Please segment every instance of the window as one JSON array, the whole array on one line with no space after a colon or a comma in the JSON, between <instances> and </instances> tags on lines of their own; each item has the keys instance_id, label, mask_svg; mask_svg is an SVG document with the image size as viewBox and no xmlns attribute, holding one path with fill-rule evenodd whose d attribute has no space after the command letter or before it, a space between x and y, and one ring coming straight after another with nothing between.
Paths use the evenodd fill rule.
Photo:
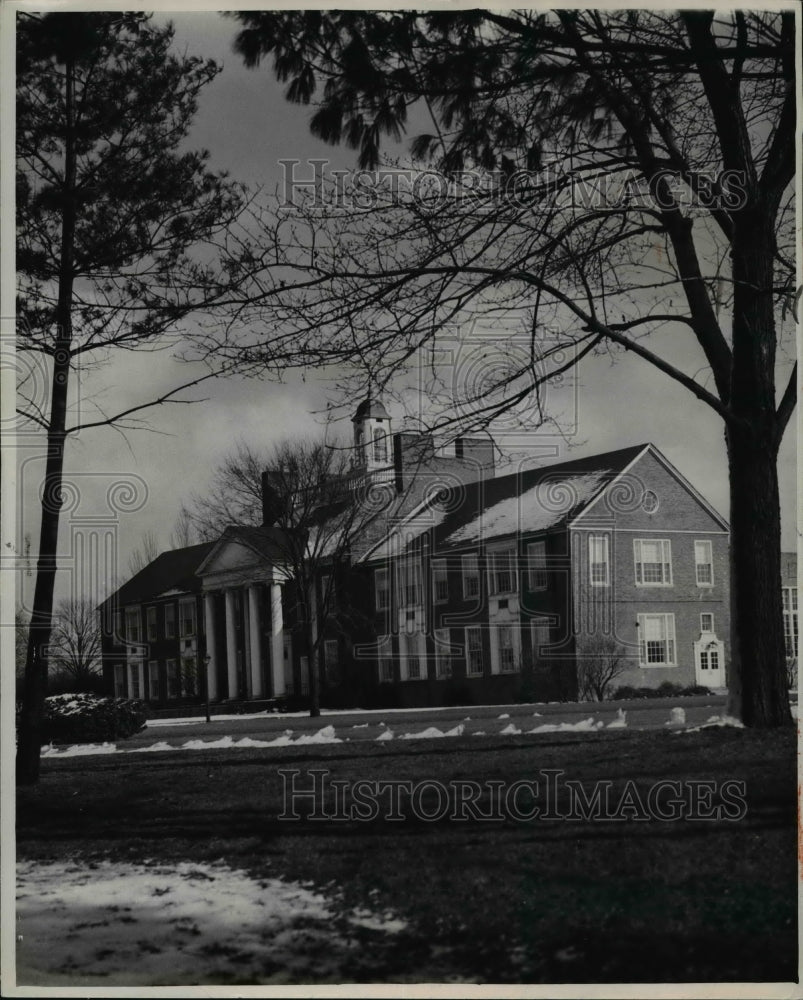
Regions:
<instances>
[{"instance_id":1,"label":"window","mask_svg":"<svg viewBox=\"0 0 803 1000\"><path fill-rule=\"evenodd\" d=\"M668 586L672 584L671 560L671 549L669 540L659 540L634 539L635 579L637 585L652 586Z\"/></svg>"},{"instance_id":2,"label":"window","mask_svg":"<svg viewBox=\"0 0 803 1000\"><path fill-rule=\"evenodd\" d=\"M450 629L447 628L434 630L433 635L435 648L436 674L437 678L448 678L452 676L452 658L450 646Z\"/></svg>"},{"instance_id":3,"label":"window","mask_svg":"<svg viewBox=\"0 0 803 1000\"><path fill-rule=\"evenodd\" d=\"M159 674L157 661L149 661L148 666L148 695L149 699L155 701L159 699Z\"/></svg>"},{"instance_id":4,"label":"window","mask_svg":"<svg viewBox=\"0 0 803 1000\"><path fill-rule=\"evenodd\" d=\"M139 661L129 664L129 697L133 699L140 699L142 694L140 684L140 676Z\"/></svg>"},{"instance_id":5,"label":"window","mask_svg":"<svg viewBox=\"0 0 803 1000\"><path fill-rule=\"evenodd\" d=\"M444 603L448 601L448 572L446 560L442 559L432 560L433 586L433 599L434 603Z\"/></svg>"},{"instance_id":6,"label":"window","mask_svg":"<svg viewBox=\"0 0 803 1000\"><path fill-rule=\"evenodd\" d=\"M125 611L126 635L126 640L130 643L137 643L141 641L140 608L127 608Z\"/></svg>"},{"instance_id":7,"label":"window","mask_svg":"<svg viewBox=\"0 0 803 1000\"><path fill-rule=\"evenodd\" d=\"M373 436L373 457L375 462L385 462L388 460L387 449L387 437L381 429L374 429Z\"/></svg>"},{"instance_id":8,"label":"window","mask_svg":"<svg viewBox=\"0 0 803 1000\"><path fill-rule=\"evenodd\" d=\"M528 545L527 549L528 559L528 583L530 591L541 591L547 589L548 584L546 566L546 541L538 541Z\"/></svg>"},{"instance_id":9,"label":"window","mask_svg":"<svg viewBox=\"0 0 803 1000\"><path fill-rule=\"evenodd\" d=\"M546 650L549 644L550 639L549 630L549 625L537 620L532 623L531 630L532 656L533 666L542 664L547 654Z\"/></svg>"},{"instance_id":10,"label":"window","mask_svg":"<svg viewBox=\"0 0 803 1000\"><path fill-rule=\"evenodd\" d=\"M489 591L491 595L508 594L516 591L516 557L515 548L503 549L489 552Z\"/></svg>"},{"instance_id":11,"label":"window","mask_svg":"<svg viewBox=\"0 0 803 1000\"><path fill-rule=\"evenodd\" d=\"M114 682L115 696L118 697L125 698L127 693L126 683L125 664L119 663L114 665Z\"/></svg>"},{"instance_id":12,"label":"window","mask_svg":"<svg viewBox=\"0 0 803 1000\"><path fill-rule=\"evenodd\" d=\"M165 604L164 612L165 638L175 638L175 605L171 603L166 605Z\"/></svg>"},{"instance_id":13,"label":"window","mask_svg":"<svg viewBox=\"0 0 803 1000\"><path fill-rule=\"evenodd\" d=\"M783 587L782 592L784 633L786 656L791 659L798 656L798 612L797 587Z\"/></svg>"},{"instance_id":14,"label":"window","mask_svg":"<svg viewBox=\"0 0 803 1000\"><path fill-rule=\"evenodd\" d=\"M422 601L421 572L421 566L419 560L409 560L400 564L400 593L402 600L402 606L420 605Z\"/></svg>"},{"instance_id":15,"label":"window","mask_svg":"<svg viewBox=\"0 0 803 1000\"><path fill-rule=\"evenodd\" d=\"M472 626L465 629L466 670L468 675L481 675L484 671L482 641L482 632L480 627L476 626Z\"/></svg>"},{"instance_id":16,"label":"window","mask_svg":"<svg viewBox=\"0 0 803 1000\"><path fill-rule=\"evenodd\" d=\"M719 652L715 647L714 649L702 650L700 653L700 666L702 670L706 670L710 669L715 671L719 669Z\"/></svg>"},{"instance_id":17,"label":"window","mask_svg":"<svg viewBox=\"0 0 803 1000\"><path fill-rule=\"evenodd\" d=\"M401 633L399 637L401 658L401 673L402 679L414 680L425 679L427 673L422 667L422 659L425 655L425 636L421 633Z\"/></svg>"},{"instance_id":18,"label":"window","mask_svg":"<svg viewBox=\"0 0 803 1000\"><path fill-rule=\"evenodd\" d=\"M392 683L394 680L394 662L392 644L392 639L388 636L383 638L380 642L380 652L378 658L378 674L380 683Z\"/></svg>"},{"instance_id":19,"label":"window","mask_svg":"<svg viewBox=\"0 0 803 1000\"><path fill-rule=\"evenodd\" d=\"M461 562L462 572L463 595L464 599L478 597L480 592L480 578L477 554L463 555Z\"/></svg>"},{"instance_id":20,"label":"window","mask_svg":"<svg viewBox=\"0 0 803 1000\"><path fill-rule=\"evenodd\" d=\"M714 633L714 617L713 613L701 613L700 618L701 632L706 633Z\"/></svg>"},{"instance_id":21,"label":"window","mask_svg":"<svg viewBox=\"0 0 803 1000\"><path fill-rule=\"evenodd\" d=\"M514 641L513 626L497 626L496 631L499 671L501 673L509 673L518 671L518 666Z\"/></svg>"},{"instance_id":22,"label":"window","mask_svg":"<svg viewBox=\"0 0 803 1000\"><path fill-rule=\"evenodd\" d=\"M375 595L375 604L377 612L388 608L390 604L390 597L389 574L387 568L377 568L374 575Z\"/></svg>"},{"instance_id":23,"label":"window","mask_svg":"<svg viewBox=\"0 0 803 1000\"><path fill-rule=\"evenodd\" d=\"M325 671L326 679L329 684L338 684L340 680L339 655L339 644L335 638L330 640L325 640L324 647Z\"/></svg>"},{"instance_id":24,"label":"window","mask_svg":"<svg viewBox=\"0 0 803 1000\"><path fill-rule=\"evenodd\" d=\"M146 621L147 637L148 641L155 641L157 638L157 609L154 607L149 607L146 611Z\"/></svg>"},{"instance_id":25,"label":"window","mask_svg":"<svg viewBox=\"0 0 803 1000\"><path fill-rule=\"evenodd\" d=\"M180 694L179 675L177 667L177 661L174 659L167 659L166 664L167 698L172 699L178 698Z\"/></svg>"},{"instance_id":26,"label":"window","mask_svg":"<svg viewBox=\"0 0 803 1000\"><path fill-rule=\"evenodd\" d=\"M184 697L193 697L198 693L197 688L197 659L193 656L189 656L181 658L181 692Z\"/></svg>"},{"instance_id":27,"label":"window","mask_svg":"<svg viewBox=\"0 0 803 1000\"><path fill-rule=\"evenodd\" d=\"M607 535L589 535L589 579L591 586L608 586L610 582L609 557L609 539Z\"/></svg>"},{"instance_id":28,"label":"window","mask_svg":"<svg viewBox=\"0 0 803 1000\"><path fill-rule=\"evenodd\" d=\"M121 611L117 611L114 615L114 635L115 641L121 642L124 640L123 625L123 615Z\"/></svg>"},{"instance_id":29,"label":"window","mask_svg":"<svg viewBox=\"0 0 803 1000\"><path fill-rule=\"evenodd\" d=\"M179 608L181 635L182 637L194 635L196 630L196 609L194 599L180 601Z\"/></svg>"},{"instance_id":30,"label":"window","mask_svg":"<svg viewBox=\"0 0 803 1000\"><path fill-rule=\"evenodd\" d=\"M713 586L713 579L712 546L711 541L695 541L694 546L696 574L696 581L698 586Z\"/></svg>"},{"instance_id":31,"label":"window","mask_svg":"<svg viewBox=\"0 0 803 1000\"><path fill-rule=\"evenodd\" d=\"M309 678L310 674L309 667L309 660L308 656L300 656L300 663L301 685L301 694L306 696L309 692Z\"/></svg>"},{"instance_id":32,"label":"window","mask_svg":"<svg viewBox=\"0 0 803 1000\"><path fill-rule=\"evenodd\" d=\"M675 654L675 631L674 614L640 614L638 619L640 666L672 666L676 665Z\"/></svg>"}]
</instances>

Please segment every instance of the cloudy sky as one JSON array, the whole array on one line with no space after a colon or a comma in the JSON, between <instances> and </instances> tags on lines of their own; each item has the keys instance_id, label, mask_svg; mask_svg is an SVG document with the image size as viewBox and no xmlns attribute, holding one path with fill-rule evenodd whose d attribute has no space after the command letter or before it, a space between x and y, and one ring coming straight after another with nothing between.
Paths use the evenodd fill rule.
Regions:
<instances>
[{"instance_id":1,"label":"cloudy sky","mask_svg":"<svg viewBox=\"0 0 803 1000\"><path fill-rule=\"evenodd\" d=\"M238 439L260 449L291 434L316 433L328 395L326 384L314 374L289 377L285 383L235 379L206 384L203 401L191 406L169 405L149 411L150 430L122 434L107 428L86 430L69 443L65 476L74 481L79 495L62 522L60 595L71 588L97 590L110 575L126 576L128 558L146 531L153 531L165 549L183 499L190 493L203 491L215 466ZM607 358L586 359L574 380L552 398L568 429L566 439L547 432L532 435L532 449L541 454L574 458L651 440L726 517L728 511L726 466L722 422L702 403L637 358L630 357L612 364ZM281 177L280 158L328 157L334 166L350 167L353 155L347 150L323 145L309 136L307 109L286 104L268 66L247 71L231 49L236 23L215 13L171 14L177 30L176 43L187 52L214 58L223 64L223 72L203 93L192 144L210 149L213 167L227 169L233 177L272 189ZM128 357L83 380L79 393L84 405L118 405L188 379L187 368L162 353ZM34 436L21 441L18 485L18 534L22 548L27 534L35 550L39 526L37 496L43 468L41 440ZM790 425L780 458L784 548L795 547L795 428ZM77 546L93 533L115 539L117 568L102 562L97 584L72 572L81 562ZM130 512L113 514L106 503L110 488L119 481L132 483L139 497ZM32 592L33 575L22 575L26 604ZM690 360L681 344L673 361ZM351 433L346 419L343 433Z\"/></svg>"}]
</instances>

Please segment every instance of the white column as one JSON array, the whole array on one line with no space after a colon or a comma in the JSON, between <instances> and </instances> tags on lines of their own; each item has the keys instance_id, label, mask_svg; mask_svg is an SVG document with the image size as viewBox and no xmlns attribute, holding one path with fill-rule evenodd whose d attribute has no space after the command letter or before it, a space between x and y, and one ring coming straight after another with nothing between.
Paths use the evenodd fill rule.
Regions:
<instances>
[{"instance_id":1,"label":"white column","mask_svg":"<svg viewBox=\"0 0 803 1000\"><path fill-rule=\"evenodd\" d=\"M273 684L273 696L276 697L285 693L283 650L283 623L281 593L281 585L273 582L270 587L271 605L271 661Z\"/></svg>"},{"instance_id":2,"label":"white column","mask_svg":"<svg viewBox=\"0 0 803 1000\"><path fill-rule=\"evenodd\" d=\"M227 656L228 698L233 699L238 698L237 644L236 639L235 616L235 595L233 590L229 589L225 591L226 650Z\"/></svg>"},{"instance_id":3,"label":"white column","mask_svg":"<svg viewBox=\"0 0 803 1000\"><path fill-rule=\"evenodd\" d=\"M216 644L214 605L214 595L207 592L204 596L204 612L206 643L206 653L209 658L206 670L206 681L209 701L216 700L218 696L217 683Z\"/></svg>"},{"instance_id":4,"label":"white column","mask_svg":"<svg viewBox=\"0 0 803 1000\"><path fill-rule=\"evenodd\" d=\"M251 585L248 590L249 606L249 638L251 666L251 686L253 699L263 697L262 672L261 664L262 658L261 625L259 604L260 588L256 585Z\"/></svg>"}]
</instances>

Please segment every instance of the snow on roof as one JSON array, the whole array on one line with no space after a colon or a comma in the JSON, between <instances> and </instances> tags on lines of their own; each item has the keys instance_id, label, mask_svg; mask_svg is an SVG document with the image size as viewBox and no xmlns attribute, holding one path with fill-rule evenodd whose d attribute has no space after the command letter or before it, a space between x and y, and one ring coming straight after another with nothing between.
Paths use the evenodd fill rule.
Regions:
<instances>
[{"instance_id":1,"label":"snow on roof","mask_svg":"<svg viewBox=\"0 0 803 1000\"><path fill-rule=\"evenodd\" d=\"M487 508L469 522L458 528L442 541L446 544L456 544L521 532L534 532L546 530L559 523L578 507L586 503L600 490L611 475L608 469L540 482L521 494L508 497Z\"/></svg>"},{"instance_id":2,"label":"snow on roof","mask_svg":"<svg viewBox=\"0 0 803 1000\"><path fill-rule=\"evenodd\" d=\"M426 532L442 523L448 512L435 501L428 499L413 514L390 532L376 548L369 551L363 558L372 560L385 560L399 555L418 538Z\"/></svg>"}]
</instances>

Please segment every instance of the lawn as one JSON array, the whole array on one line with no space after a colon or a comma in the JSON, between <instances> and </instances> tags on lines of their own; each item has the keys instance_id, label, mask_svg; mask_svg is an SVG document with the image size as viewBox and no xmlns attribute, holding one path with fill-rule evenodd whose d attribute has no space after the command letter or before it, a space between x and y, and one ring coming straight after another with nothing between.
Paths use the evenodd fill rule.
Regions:
<instances>
[{"instance_id":1,"label":"lawn","mask_svg":"<svg viewBox=\"0 0 803 1000\"><path fill-rule=\"evenodd\" d=\"M596 982L786 981L797 978L795 733L765 733L724 728L688 733L618 731L420 741L153 753L45 760L40 785L19 791L17 825L19 859L73 863L79 870L107 862L169 866L215 862L260 879L303 884L324 892L340 912L391 913L403 929L383 936L363 927L336 973L319 974L314 966L283 973L286 982L351 981ZM658 779L745 781L747 810L739 820L583 820L423 821L403 802L402 820L283 819L281 768L317 768L349 784L358 780L537 781L541 770L558 768L590 790L594 781L610 781L616 800L630 778L643 794ZM207 982L269 982L272 974L222 967ZM324 812L336 810L331 792ZM487 793L478 804L486 812Z\"/></svg>"}]
</instances>

